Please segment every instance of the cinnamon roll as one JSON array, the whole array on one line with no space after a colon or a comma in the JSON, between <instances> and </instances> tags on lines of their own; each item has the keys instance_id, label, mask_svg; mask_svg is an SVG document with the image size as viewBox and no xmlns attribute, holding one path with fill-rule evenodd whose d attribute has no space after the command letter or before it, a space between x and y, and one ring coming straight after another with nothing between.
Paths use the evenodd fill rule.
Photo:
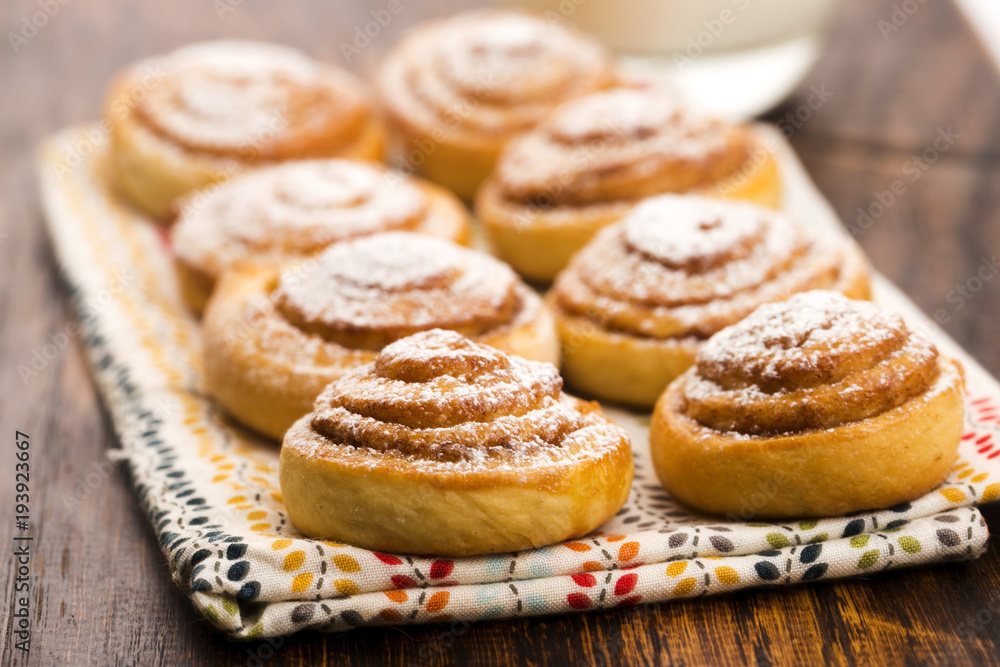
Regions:
<instances>
[{"instance_id":1,"label":"cinnamon roll","mask_svg":"<svg viewBox=\"0 0 1000 667\"><path fill-rule=\"evenodd\" d=\"M113 81L104 109L111 140L109 172L116 189L141 211L161 219L169 217L172 202L186 192L225 180L248 168L288 160L318 157L381 158L385 135L373 111L372 99L360 82L347 72L311 60L296 50L264 43L223 41L197 44L134 64Z\"/></svg>"},{"instance_id":2,"label":"cinnamon roll","mask_svg":"<svg viewBox=\"0 0 1000 667\"><path fill-rule=\"evenodd\" d=\"M717 333L699 351L696 364L669 387L655 407L650 436L652 460L663 485L680 501L706 512L765 518L819 517L892 506L923 495L945 479L955 460L963 426L964 380L959 362L941 355L926 338L908 329L901 317L873 304L850 300L829 291L815 291L797 295L785 302L762 306L746 319Z\"/></svg>"},{"instance_id":3,"label":"cinnamon roll","mask_svg":"<svg viewBox=\"0 0 1000 667\"><path fill-rule=\"evenodd\" d=\"M455 330L475 340L530 359L557 363L559 351L551 315L536 293L526 286L509 267L490 256L430 237L406 232L388 232L334 244L318 255L289 265L255 262L239 262L223 275L206 309L203 323L205 387L231 415L255 430L278 440L295 420L307 413L323 388L338 377L375 360L380 349L399 339L434 327Z\"/></svg>"},{"instance_id":4,"label":"cinnamon roll","mask_svg":"<svg viewBox=\"0 0 1000 667\"><path fill-rule=\"evenodd\" d=\"M561 101L612 85L615 81L613 56L597 40L535 16L517 12L493 10L469 13L420 25L394 48L380 67L377 83L398 150L400 162L470 200L481 181L490 173L502 148L513 136L534 126Z\"/></svg>"},{"instance_id":5,"label":"cinnamon roll","mask_svg":"<svg viewBox=\"0 0 1000 667\"><path fill-rule=\"evenodd\" d=\"M628 497L634 471L628 435L604 416L598 406L563 394L558 370L550 364L528 361L473 342L452 331L432 330L397 341L383 349L373 362L329 385L318 399L312 413L299 419L284 437L280 459L280 480L284 504L294 525L307 536L329 538L377 551L452 556L518 551L585 535L613 517Z\"/></svg>"},{"instance_id":6,"label":"cinnamon roll","mask_svg":"<svg viewBox=\"0 0 1000 667\"><path fill-rule=\"evenodd\" d=\"M679 110L674 101L653 87L645 90L619 89L591 94L563 104L541 125L511 142L497 163L497 168L476 196L475 209L498 255L529 280L550 281L599 229L623 217L642 198L665 193L698 193L713 196L750 200L766 206L777 206L780 196L779 178L775 161L753 128L695 117Z\"/></svg>"},{"instance_id":7,"label":"cinnamon roll","mask_svg":"<svg viewBox=\"0 0 1000 667\"><path fill-rule=\"evenodd\" d=\"M236 262L244 259L287 260L315 254L332 243L384 231L414 231L466 244L472 239L468 211L450 192L421 179L405 176L373 163L332 159L292 162L251 171L215 189L202 190L186 198L172 232L172 243L184 298L192 309L201 313L221 272Z\"/></svg>"},{"instance_id":8,"label":"cinnamon roll","mask_svg":"<svg viewBox=\"0 0 1000 667\"><path fill-rule=\"evenodd\" d=\"M821 234L783 214L753 204L687 195L660 195L637 205L623 220L601 231L558 276L549 295L563 347L563 373L570 387L590 396L647 408L652 406L669 382L686 370L694 361L698 349L711 335L745 317L761 304L782 300L797 292L828 288L855 298L869 298L868 265L860 249L849 239Z\"/></svg>"}]
</instances>

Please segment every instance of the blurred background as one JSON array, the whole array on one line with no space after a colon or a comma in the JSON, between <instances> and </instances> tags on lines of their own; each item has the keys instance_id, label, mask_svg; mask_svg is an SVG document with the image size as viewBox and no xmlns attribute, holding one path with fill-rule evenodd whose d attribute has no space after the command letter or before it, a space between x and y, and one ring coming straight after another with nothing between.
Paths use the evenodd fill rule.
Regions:
<instances>
[{"instance_id":1,"label":"blurred background","mask_svg":"<svg viewBox=\"0 0 1000 667\"><path fill-rule=\"evenodd\" d=\"M837 0L703 0L697 3L684 0L621 0L617 2L580 0L505 0L505 4L542 12L552 20L563 18L594 34L627 57L626 64L641 73L665 79L675 87L688 106L735 119L748 118L765 111L789 94L818 58Z\"/></svg>"},{"instance_id":2,"label":"blurred background","mask_svg":"<svg viewBox=\"0 0 1000 667\"><path fill-rule=\"evenodd\" d=\"M505 0L590 29L626 55L637 73L667 78L691 104L737 118L757 117L780 127L827 198L879 269L996 376L1000 376L997 318L1000 314L1000 280L986 279L969 299L954 297L1000 250L1000 6L997 0ZM0 425L27 430L44 442L72 444L40 452L39 470L48 488L71 488L80 474L104 456L112 440L78 346L71 346L35 382L23 387L14 369L47 335L64 327L71 317L41 221L34 174L34 150L45 136L67 125L98 120L106 84L117 70L139 58L168 51L189 42L230 37L274 41L298 47L315 57L366 74L404 30L418 21L492 3L485 0L308 0L281 4L268 0L3 0L0 23L6 44L0 45L0 355ZM167 655L178 665L198 657L247 662L241 646L230 646L210 632L171 583L128 482L103 485L98 495L72 516L53 497L44 557L49 566L36 632L53 640L36 657L79 662L66 656ZM347 651L405 650L428 630L412 629L407 635L358 632L325 640ZM963 615L961 601L948 596L963 574L913 574L941 605L941 622ZM102 607L134 608L138 599L149 616L141 623L125 614L107 616L80 582L107 582L109 545L112 539L117 577L102 594ZM637 632L655 639L673 621L653 608L632 617ZM995 557L969 577L993 592L999 571ZM772 647L794 647L795 631L775 621ZM908 578L882 582L879 595L906 596ZM308 637L291 641L305 662L323 645ZM463 641L450 656L459 663L475 660L475 642ZM614 616L550 621L552 628L572 628L571 623L614 623ZM501 639L514 625L491 624L476 632ZM858 617L853 641L867 641L866 619ZM899 614L920 613L920 605L894 604ZM715 604L754 605L765 595ZM525 631L518 639L525 646L539 639ZM914 640L898 633L901 648Z\"/></svg>"},{"instance_id":3,"label":"blurred background","mask_svg":"<svg viewBox=\"0 0 1000 667\"><path fill-rule=\"evenodd\" d=\"M0 261L13 268L28 260L12 248L45 251L31 173L33 149L43 137L64 125L98 120L105 86L117 70L140 57L162 53L193 41L233 37L282 42L365 75L404 30L422 20L496 3L533 8L556 22L570 22L595 32L625 55L636 71L668 79L691 105L738 118L761 117L780 126L845 223L851 227L898 178L906 179L907 193L858 237L878 268L903 287L928 314L947 308L946 329L979 356L994 373L1000 373L1000 349L985 345L994 333L948 302L948 293L979 264L982 249L1000 248L995 166L1000 145L997 68L992 56L1000 53L1000 6L993 0L566 0L322 0L282 4L261 0L192 0L120 2L109 0L6 0L0 12L6 44L0 51L0 88L2 92L4 215L0 232L19 242L0 244ZM908 162L934 146L935 139L950 126L960 137L910 184ZM1000 313L1000 299L990 293L976 299Z\"/></svg>"}]
</instances>

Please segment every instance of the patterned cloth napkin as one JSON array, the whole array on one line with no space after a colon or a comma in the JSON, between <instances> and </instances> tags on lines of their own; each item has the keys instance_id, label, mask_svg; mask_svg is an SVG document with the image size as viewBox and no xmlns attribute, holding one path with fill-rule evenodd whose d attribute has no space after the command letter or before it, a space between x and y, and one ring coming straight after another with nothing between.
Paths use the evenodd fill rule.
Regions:
<instances>
[{"instance_id":1,"label":"patterned cloth napkin","mask_svg":"<svg viewBox=\"0 0 1000 667\"><path fill-rule=\"evenodd\" d=\"M41 188L51 236L81 323L79 332L122 445L115 454L130 466L137 496L154 527L175 581L214 625L237 638L269 637L309 628L338 631L364 625L467 621L601 609L720 593L757 586L791 584L874 573L906 566L979 557L986 549L988 530L975 504L1000 498L1000 394L995 383L947 339L942 342L948 354L959 354L969 370L968 411L959 462L946 484L916 501L885 510L835 518L784 523L754 522L754 511L777 487L763 483L736 518L700 516L675 503L658 484L647 453L648 418L614 410L607 412L633 436L636 475L631 498L616 518L586 538L525 552L456 559L421 558L373 552L343 544L303 538L287 519L277 478L277 445L256 439L228 422L202 393L198 326L179 300L165 236L160 229L118 204L101 184L103 140L94 142L95 128L65 130L43 148L40 163ZM786 184L800 199L822 205L794 157L782 143L780 156ZM878 299L908 314L913 308L902 297L883 284Z\"/></svg>"}]
</instances>

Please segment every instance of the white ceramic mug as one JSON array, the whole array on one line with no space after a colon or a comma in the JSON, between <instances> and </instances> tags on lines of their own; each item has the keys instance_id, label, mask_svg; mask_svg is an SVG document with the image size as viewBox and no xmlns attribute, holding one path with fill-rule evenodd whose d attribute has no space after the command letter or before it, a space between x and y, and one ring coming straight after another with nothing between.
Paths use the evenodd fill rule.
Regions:
<instances>
[{"instance_id":1,"label":"white ceramic mug","mask_svg":"<svg viewBox=\"0 0 1000 667\"><path fill-rule=\"evenodd\" d=\"M570 23L598 37L624 56L628 70L661 80L673 87L688 106L735 119L748 118L767 110L786 96L806 74L820 54L823 35L837 0L500 0L504 5L536 11L555 23Z\"/></svg>"},{"instance_id":2,"label":"white ceramic mug","mask_svg":"<svg viewBox=\"0 0 1000 667\"><path fill-rule=\"evenodd\" d=\"M708 53L714 53L759 47L794 39L819 30L825 25L835 0L507 0L507 4L541 12L554 19L565 18L586 31L596 35L617 50L628 53L650 55L688 51L694 45Z\"/></svg>"}]
</instances>

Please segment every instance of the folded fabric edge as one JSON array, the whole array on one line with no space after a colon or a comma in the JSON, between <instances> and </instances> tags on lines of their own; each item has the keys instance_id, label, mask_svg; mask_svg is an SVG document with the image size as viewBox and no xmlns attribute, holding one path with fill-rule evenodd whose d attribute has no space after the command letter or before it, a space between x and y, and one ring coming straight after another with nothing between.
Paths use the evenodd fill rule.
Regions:
<instances>
[{"instance_id":1,"label":"folded fabric edge","mask_svg":"<svg viewBox=\"0 0 1000 667\"><path fill-rule=\"evenodd\" d=\"M596 601L584 592L575 597L568 593L565 608L548 610L549 602L534 600L540 611L535 611L528 599L518 601L517 608L511 611L499 610L500 615L493 615L492 609L466 611L464 616L444 611L453 590L457 599L469 593L465 589L479 590L499 586L515 589L526 586L531 589L550 581L555 587L562 579L580 577L588 582L587 576L593 577L595 583L586 588L597 586L599 577L606 577L605 587L613 581L616 569L593 573L565 574L549 578L522 580L518 582L480 583L459 586L422 589L402 589L406 595L406 600L417 599L422 607L412 610L412 620L398 610L393 614L393 608L383 609L366 619L361 613L346 606L346 600L361 600L361 596L338 598L323 602L313 603L298 601L286 601L243 603L236 604L235 598L229 608L235 604L241 620L239 628L246 628L245 633L233 632L234 636L248 638L280 635L286 633L266 628L265 620L270 620L274 612L288 605L300 610L298 615L300 627L289 627L287 632L316 627L326 630L341 630L360 625L408 623L446 622L451 618L466 620L480 620L488 618L498 618L610 607L615 605L605 604L604 600ZM70 287L71 297L81 320L92 372L105 400L105 404L112 416L119 439L123 446L123 455L129 460L133 473L133 482L140 500L149 515L155 529L160 507L153 502L148 486L144 489L140 480L152 474L149 464L155 459L147 444L136 438L134 426L142 421L149 412L145 407L148 387L138 387L108 371L113 371L115 361L91 339L100 337L97 329L98 321L85 322L87 313L78 306L83 296L79 287L79 276L75 276L71 263L66 260L65 252L69 251L61 246L68 242L59 235L50 223L49 227L60 262L60 266ZM648 591L649 599L642 599L642 593L637 593L638 599L630 603L651 602L725 592L719 585L712 590L707 589L712 581L708 579L704 590L698 590L697 585L689 592L667 594L654 587ZM765 578L756 583L741 584L739 579L731 590L776 583L795 583L839 576L855 576L866 572L858 572L827 576L824 571L823 575L807 578L803 575L797 581L789 574L786 581L770 581ZM948 554L939 556L904 559L897 564L890 563L881 569L873 567L879 562L880 556L867 568L860 568L867 571L889 569L949 558ZM312 608L312 615L306 619L308 604L338 605L343 608L331 607L326 619L310 622L316 615L315 607ZM617 568L617 572L632 572L638 574L633 589L638 586L638 575L646 568L662 567L664 563L658 561L632 568ZM232 616L226 608L226 594L198 592L191 597L205 597L219 601L223 611ZM181 569L178 563L171 561L171 567L175 580L182 585ZM679 563L692 563L713 561L716 557L699 557L694 559L673 561ZM721 559L735 564L738 559L754 558L756 554L738 556L726 556ZM982 553L981 548L976 554L974 548L969 553L950 556L956 558L975 558ZM388 599L389 592L372 592L361 594ZM172 552L167 545L161 543L161 547L168 558L180 555ZM775 550L780 553L801 547L803 551L810 546L796 546ZM620 588L624 592L630 585L627 578ZM257 635L250 634L259 624L261 629ZM865 533L849 539L854 541L870 533ZM273 620L280 626L282 622L279 615ZM438 593L449 593L447 598L440 597ZM913 525L919 519L912 519L909 525ZM195 599L195 605L202 609L201 605ZM229 629L226 624L221 624L222 629ZM842 540L825 543L831 545ZM209 617L212 612L203 610ZM620 575L619 580L628 575ZM615 582L615 590L620 589ZM986 543L983 537L983 549ZM362 623L355 622L360 618ZM718 583L726 583L720 579ZM127 366L121 365L127 371Z\"/></svg>"},{"instance_id":2,"label":"folded fabric edge","mask_svg":"<svg viewBox=\"0 0 1000 667\"><path fill-rule=\"evenodd\" d=\"M771 550L744 556L706 557L527 580L450 586L397 589L309 601L298 600L244 603L229 595L203 592L190 593L195 606L213 625L238 639L249 640L275 637L304 630L343 631L362 626L444 623L463 628L476 621L613 609L635 605L674 601L755 588L875 575L886 571L932 563L978 559L986 550L989 533L981 514L977 508L961 508L911 522L905 531L868 534Z\"/></svg>"}]
</instances>

